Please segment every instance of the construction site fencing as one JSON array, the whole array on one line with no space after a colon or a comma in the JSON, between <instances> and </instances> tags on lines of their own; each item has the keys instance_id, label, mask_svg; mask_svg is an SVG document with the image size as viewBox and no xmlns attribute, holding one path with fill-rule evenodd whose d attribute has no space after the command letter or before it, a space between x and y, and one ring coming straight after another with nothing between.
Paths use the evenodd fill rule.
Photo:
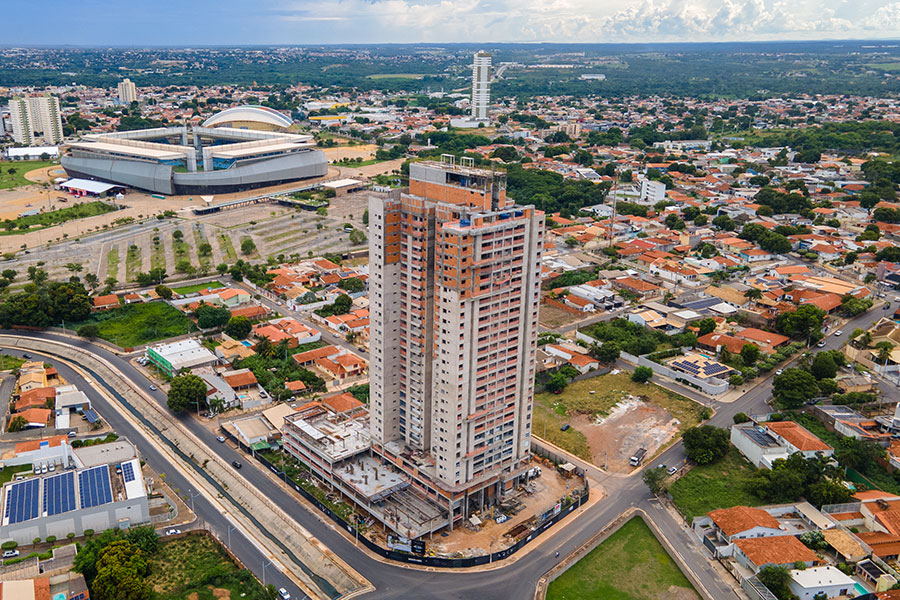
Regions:
<instances>
[{"instance_id":1,"label":"construction site fencing","mask_svg":"<svg viewBox=\"0 0 900 600\"><path fill-rule=\"evenodd\" d=\"M586 502L589 497L589 490L587 486L580 490L574 490L570 496L570 502L561 507L560 512L540 525L527 536L508 548L486 555L463 558L450 558L411 554L382 547L359 533L358 529L341 517L259 453L254 451L226 429L221 428L222 435L234 442L245 452L251 455L260 463L290 486L306 500L330 518L334 523L343 528L361 544L371 551L385 558L396 561L424 566L447 568L464 568L486 564L505 559L517 552Z\"/></svg>"}]
</instances>

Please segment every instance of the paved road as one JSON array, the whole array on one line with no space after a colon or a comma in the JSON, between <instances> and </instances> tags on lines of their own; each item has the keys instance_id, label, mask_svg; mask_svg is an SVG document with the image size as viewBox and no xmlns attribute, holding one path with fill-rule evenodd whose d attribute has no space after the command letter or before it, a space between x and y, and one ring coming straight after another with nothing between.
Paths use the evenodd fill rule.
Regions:
<instances>
[{"instance_id":1,"label":"paved road","mask_svg":"<svg viewBox=\"0 0 900 600\"><path fill-rule=\"evenodd\" d=\"M709 563L685 535L681 525L653 506L649 492L638 477L610 476L596 469L591 469L610 495L577 516L578 524L555 531L535 549L513 562L488 572L437 572L425 574L393 564L386 564L373 560L322 520L302 507L293 495L273 482L264 471L229 446L216 442L214 434L185 417L185 421L202 441L228 461L239 459L246 464L242 472L248 481L285 509L308 531L340 556L352 567L369 579L377 589L365 598L482 598L486 600L531 597L537 580L556 563L555 553L565 556L575 550L626 509L633 506L644 507L715 598L734 597L730 587L709 568ZM771 390L771 375L738 400L730 403L710 402L717 412L709 423L722 427L729 426L736 412L757 413L766 412ZM138 387L148 387L149 381L126 360L84 340L74 340L53 334L15 332L21 336L63 341L90 351L111 363ZM247 544L232 538L232 548L259 577L262 570L261 556ZM228 528L223 519L198 497L197 511L223 539ZM140 439L127 423L99 399L97 404L109 423L133 439ZM669 466L684 464L685 457L680 441L661 454L656 460ZM175 471L154 449L141 447L153 467L169 473ZM843 325L845 332L869 325L877 315L869 312ZM847 339L846 334L841 337L826 337L826 349L839 348ZM161 403L165 401L162 391L153 395ZM187 486L186 481L177 481L173 484Z\"/></svg>"}]
</instances>

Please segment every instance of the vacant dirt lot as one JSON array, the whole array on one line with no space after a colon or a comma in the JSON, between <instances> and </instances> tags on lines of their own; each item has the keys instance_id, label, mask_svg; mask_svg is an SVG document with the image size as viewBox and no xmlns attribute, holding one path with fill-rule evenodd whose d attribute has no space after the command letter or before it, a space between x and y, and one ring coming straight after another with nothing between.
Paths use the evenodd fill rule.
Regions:
<instances>
[{"instance_id":1,"label":"vacant dirt lot","mask_svg":"<svg viewBox=\"0 0 900 600\"><path fill-rule=\"evenodd\" d=\"M646 449L648 458L679 432L680 422L663 409L633 396L629 396L615 406L606 418L580 414L571 419L571 425L584 434L591 452L592 462L612 472L626 473L631 471L629 459L637 449L642 447Z\"/></svg>"}]
</instances>

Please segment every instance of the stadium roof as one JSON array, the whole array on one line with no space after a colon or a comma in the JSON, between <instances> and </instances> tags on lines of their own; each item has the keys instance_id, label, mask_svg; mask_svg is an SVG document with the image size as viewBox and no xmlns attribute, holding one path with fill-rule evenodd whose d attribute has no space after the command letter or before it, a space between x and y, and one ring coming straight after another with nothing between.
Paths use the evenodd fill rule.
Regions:
<instances>
[{"instance_id":1,"label":"stadium roof","mask_svg":"<svg viewBox=\"0 0 900 600\"><path fill-rule=\"evenodd\" d=\"M246 121L259 122L278 127L287 128L292 124L292 120L283 114L273 109L267 107L254 105L245 105L241 106L229 108L214 115L205 121L202 126L205 127L211 127L237 121Z\"/></svg>"}]
</instances>

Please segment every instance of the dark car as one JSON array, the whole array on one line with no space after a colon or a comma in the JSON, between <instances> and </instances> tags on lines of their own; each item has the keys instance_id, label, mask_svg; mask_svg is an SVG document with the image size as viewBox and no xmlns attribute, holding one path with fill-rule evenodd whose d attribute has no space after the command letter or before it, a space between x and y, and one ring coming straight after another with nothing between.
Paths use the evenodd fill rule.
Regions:
<instances>
[{"instance_id":1,"label":"dark car","mask_svg":"<svg viewBox=\"0 0 900 600\"><path fill-rule=\"evenodd\" d=\"M27 353L23 353L22 357L25 359L31 359L32 357L31 355Z\"/></svg>"},{"instance_id":2,"label":"dark car","mask_svg":"<svg viewBox=\"0 0 900 600\"><path fill-rule=\"evenodd\" d=\"M239 469L243 466L242 465L239 461L236 460L232 462L232 464L234 468Z\"/></svg>"},{"instance_id":3,"label":"dark car","mask_svg":"<svg viewBox=\"0 0 900 600\"><path fill-rule=\"evenodd\" d=\"M563 432L569 430L571 426L569 424L565 424L561 426L560 430L563 431Z\"/></svg>"}]
</instances>

